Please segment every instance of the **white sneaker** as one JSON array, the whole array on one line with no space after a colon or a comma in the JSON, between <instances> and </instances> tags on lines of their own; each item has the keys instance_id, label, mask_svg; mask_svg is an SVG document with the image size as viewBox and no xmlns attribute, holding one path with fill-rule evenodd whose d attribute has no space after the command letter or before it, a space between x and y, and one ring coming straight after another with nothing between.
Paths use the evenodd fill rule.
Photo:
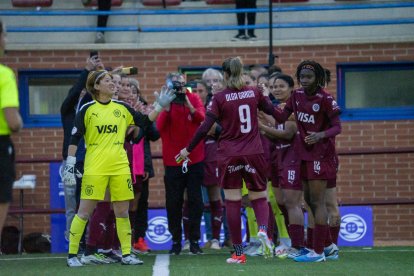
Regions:
<instances>
[{"instance_id":1,"label":"white sneaker","mask_svg":"<svg viewBox=\"0 0 414 276\"><path fill-rule=\"evenodd\" d=\"M329 246L324 248L324 253L327 260L338 260L339 258L339 249L336 244L333 243Z\"/></svg>"},{"instance_id":2,"label":"white sneaker","mask_svg":"<svg viewBox=\"0 0 414 276\"><path fill-rule=\"evenodd\" d=\"M142 265L144 262L135 256L131 255L129 255L125 257L122 257L121 263L124 265Z\"/></svg>"},{"instance_id":3,"label":"white sneaker","mask_svg":"<svg viewBox=\"0 0 414 276\"><path fill-rule=\"evenodd\" d=\"M70 267L79 267L84 265L79 261L80 260L76 257L73 257L71 258L67 258L67 266Z\"/></svg>"},{"instance_id":4,"label":"white sneaker","mask_svg":"<svg viewBox=\"0 0 414 276\"><path fill-rule=\"evenodd\" d=\"M265 258L269 257L273 257L273 250L274 246L272 241L270 241L267 235L267 232L262 230L260 230L257 235L263 247L263 251L264 255Z\"/></svg>"},{"instance_id":5,"label":"white sneaker","mask_svg":"<svg viewBox=\"0 0 414 276\"><path fill-rule=\"evenodd\" d=\"M211 240L211 244L210 248L212 249L219 250L221 249L219 241L217 239L213 239Z\"/></svg>"},{"instance_id":6,"label":"white sneaker","mask_svg":"<svg viewBox=\"0 0 414 276\"><path fill-rule=\"evenodd\" d=\"M93 264L107 264L111 263L107 258L107 257L102 254L98 253L94 253L96 254L86 255L83 254L80 260L81 263L86 265Z\"/></svg>"},{"instance_id":7,"label":"white sneaker","mask_svg":"<svg viewBox=\"0 0 414 276\"><path fill-rule=\"evenodd\" d=\"M282 243L280 243L280 245L275 248L275 252L274 253L276 257L281 258L282 258L282 259L287 257L287 252L289 248L288 246Z\"/></svg>"},{"instance_id":8,"label":"white sneaker","mask_svg":"<svg viewBox=\"0 0 414 276\"><path fill-rule=\"evenodd\" d=\"M189 240L185 240L184 245L182 249L182 251L187 250L189 250L190 246L190 244Z\"/></svg>"},{"instance_id":9,"label":"white sneaker","mask_svg":"<svg viewBox=\"0 0 414 276\"><path fill-rule=\"evenodd\" d=\"M97 32L95 38L95 43L105 43L105 38L103 33L101 32Z\"/></svg>"}]
</instances>

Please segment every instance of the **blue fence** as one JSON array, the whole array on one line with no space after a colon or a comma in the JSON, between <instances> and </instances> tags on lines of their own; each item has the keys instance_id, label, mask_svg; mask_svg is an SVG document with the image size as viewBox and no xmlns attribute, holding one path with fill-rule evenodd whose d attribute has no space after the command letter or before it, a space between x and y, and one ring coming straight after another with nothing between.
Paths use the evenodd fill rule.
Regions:
<instances>
[{"instance_id":1,"label":"blue fence","mask_svg":"<svg viewBox=\"0 0 414 276\"><path fill-rule=\"evenodd\" d=\"M270 24L259 24L247 26L225 25L199 25L195 24L190 26L116 26L103 28L93 27L65 26L38 26L36 27L8 26L8 32L14 33L47 32L93 32L97 31L118 32L186 32L209 31L234 30L243 29L268 29ZM122 10L104 11L82 10L30 10L0 10L0 16L95 16L99 15L124 16L168 15L199 14L217 14L253 12L260 13L269 13L269 8L245 9L210 9L172 9L142 10ZM407 8L414 7L414 2L397 2L393 3L374 3L352 4L316 5L288 6L273 6L272 13L291 12L324 11L345 10L377 9L392 8ZM408 18L365 20L339 21L291 22L271 24L272 28L304 28L327 27L338 27L361 26L384 25L414 24L414 17Z\"/></svg>"}]
</instances>

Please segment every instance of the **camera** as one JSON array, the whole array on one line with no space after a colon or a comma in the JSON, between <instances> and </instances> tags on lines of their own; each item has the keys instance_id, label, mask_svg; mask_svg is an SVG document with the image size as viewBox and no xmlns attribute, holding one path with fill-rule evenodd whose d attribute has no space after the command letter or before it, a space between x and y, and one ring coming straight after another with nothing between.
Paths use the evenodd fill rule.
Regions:
<instances>
[{"instance_id":1,"label":"camera","mask_svg":"<svg viewBox=\"0 0 414 276\"><path fill-rule=\"evenodd\" d=\"M95 50L90 52L90 57L98 56L99 55L98 51Z\"/></svg>"},{"instance_id":2,"label":"camera","mask_svg":"<svg viewBox=\"0 0 414 276\"><path fill-rule=\"evenodd\" d=\"M178 93L182 92L183 87L185 87L180 83L182 82L176 81L172 81L172 89L176 92L174 93Z\"/></svg>"},{"instance_id":3,"label":"camera","mask_svg":"<svg viewBox=\"0 0 414 276\"><path fill-rule=\"evenodd\" d=\"M137 75L138 73L138 68L136 67L125 67L121 69L121 74L130 75Z\"/></svg>"}]
</instances>

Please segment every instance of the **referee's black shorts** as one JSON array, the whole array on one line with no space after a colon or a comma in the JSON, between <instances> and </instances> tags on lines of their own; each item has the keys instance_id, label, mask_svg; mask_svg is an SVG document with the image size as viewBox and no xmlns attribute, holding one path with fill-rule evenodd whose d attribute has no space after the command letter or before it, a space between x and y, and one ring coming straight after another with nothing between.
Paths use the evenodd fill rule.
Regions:
<instances>
[{"instance_id":1,"label":"referee's black shorts","mask_svg":"<svg viewBox=\"0 0 414 276\"><path fill-rule=\"evenodd\" d=\"M8 135L0 135L0 203L6 203L11 202L12 198L12 187L15 180L16 175L15 168L15 155L13 143Z\"/></svg>"}]
</instances>

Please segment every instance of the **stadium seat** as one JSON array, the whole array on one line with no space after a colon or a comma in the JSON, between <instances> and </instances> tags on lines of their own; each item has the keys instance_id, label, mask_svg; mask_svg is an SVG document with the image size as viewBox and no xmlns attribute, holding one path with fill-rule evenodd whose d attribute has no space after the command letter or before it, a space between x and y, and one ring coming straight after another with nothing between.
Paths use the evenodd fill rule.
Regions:
<instances>
[{"instance_id":1,"label":"stadium seat","mask_svg":"<svg viewBox=\"0 0 414 276\"><path fill-rule=\"evenodd\" d=\"M12 3L13 7L49 7L53 4L53 0L12 0Z\"/></svg>"},{"instance_id":2,"label":"stadium seat","mask_svg":"<svg viewBox=\"0 0 414 276\"><path fill-rule=\"evenodd\" d=\"M145 6L162 6L164 5L163 0L143 0L142 3ZM181 0L165 0L165 5L168 6L174 6L179 5L181 4Z\"/></svg>"},{"instance_id":3,"label":"stadium seat","mask_svg":"<svg viewBox=\"0 0 414 276\"><path fill-rule=\"evenodd\" d=\"M98 1L96 0L82 0L83 5L86 7L91 7L96 6L98 5ZM112 7L121 6L123 4L123 0L111 0L111 5Z\"/></svg>"},{"instance_id":4,"label":"stadium seat","mask_svg":"<svg viewBox=\"0 0 414 276\"><path fill-rule=\"evenodd\" d=\"M235 4L235 0L206 0L206 4L212 5L223 4Z\"/></svg>"}]
</instances>

